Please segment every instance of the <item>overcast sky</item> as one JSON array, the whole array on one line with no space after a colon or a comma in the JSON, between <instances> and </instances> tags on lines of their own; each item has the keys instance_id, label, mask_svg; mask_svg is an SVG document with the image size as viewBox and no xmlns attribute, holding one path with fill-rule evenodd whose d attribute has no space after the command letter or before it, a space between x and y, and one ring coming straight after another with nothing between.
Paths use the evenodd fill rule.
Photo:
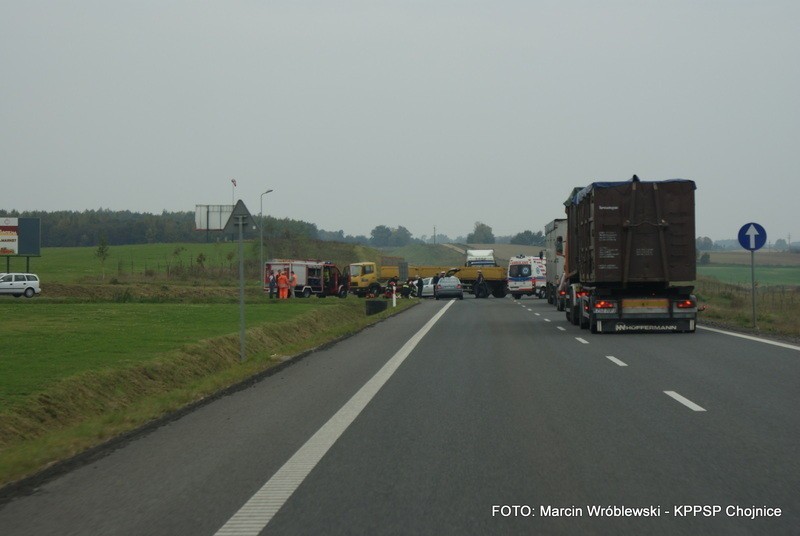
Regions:
<instances>
[{"instance_id":1,"label":"overcast sky","mask_svg":"<svg viewBox=\"0 0 800 536\"><path fill-rule=\"evenodd\" d=\"M326 230L368 235L376 225L405 226L416 236L441 232L454 237L472 232L476 220L490 225L496 236L542 230L547 221L564 216L562 204L573 187L600 180L687 178L697 182L697 235L732 239L743 224L754 220L765 227L771 240L800 237L800 4L797 0L555 1L217 1L0 1L0 209L77 210L101 208L141 212L194 211L195 204L230 204L233 191L257 215L263 191L265 214L309 221Z\"/></svg>"}]
</instances>

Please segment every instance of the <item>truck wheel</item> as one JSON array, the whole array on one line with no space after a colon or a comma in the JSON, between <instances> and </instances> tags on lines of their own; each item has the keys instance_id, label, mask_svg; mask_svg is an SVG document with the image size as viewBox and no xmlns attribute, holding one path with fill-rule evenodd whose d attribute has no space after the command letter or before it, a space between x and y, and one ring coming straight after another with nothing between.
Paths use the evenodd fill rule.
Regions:
<instances>
[{"instance_id":1,"label":"truck wheel","mask_svg":"<svg viewBox=\"0 0 800 536\"><path fill-rule=\"evenodd\" d=\"M522 299L521 298L521 294L513 294L513 298L516 300Z\"/></svg>"},{"instance_id":2,"label":"truck wheel","mask_svg":"<svg viewBox=\"0 0 800 536\"><path fill-rule=\"evenodd\" d=\"M311 289L307 288L303 290L302 297L305 298L310 298L312 291L311 293Z\"/></svg>"},{"instance_id":3,"label":"truck wheel","mask_svg":"<svg viewBox=\"0 0 800 536\"><path fill-rule=\"evenodd\" d=\"M339 292L338 297L342 299L346 298L348 293L346 288L342 288Z\"/></svg>"},{"instance_id":4,"label":"truck wheel","mask_svg":"<svg viewBox=\"0 0 800 536\"><path fill-rule=\"evenodd\" d=\"M598 332L597 326L597 322L593 315L591 316L590 317L590 323L589 327L592 334L597 334Z\"/></svg>"},{"instance_id":5,"label":"truck wheel","mask_svg":"<svg viewBox=\"0 0 800 536\"><path fill-rule=\"evenodd\" d=\"M381 290L380 285L376 284L372 284L369 288L369 293L375 296L378 296L381 292Z\"/></svg>"},{"instance_id":6,"label":"truck wheel","mask_svg":"<svg viewBox=\"0 0 800 536\"><path fill-rule=\"evenodd\" d=\"M506 294L505 290L501 288L495 288L493 289L492 294L495 298L504 298Z\"/></svg>"}]
</instances>

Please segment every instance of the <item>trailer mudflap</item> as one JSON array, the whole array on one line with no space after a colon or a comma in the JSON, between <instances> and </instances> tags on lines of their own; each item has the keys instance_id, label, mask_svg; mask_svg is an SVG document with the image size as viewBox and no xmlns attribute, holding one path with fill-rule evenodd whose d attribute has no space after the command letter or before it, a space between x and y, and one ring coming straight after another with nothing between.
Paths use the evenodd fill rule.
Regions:
<instances>
[{"instance_id":1,"label":"trailer mudflap","mask_svg":"<svg viewBox=\"0 0 800 536\"><path fill-rule=\"evenodd\" d=\"M596 320L597 333L635 333L658 332L694 332L696 327L696 322L694 319L682 318L666 318L662 319L637 320L623 319Z\"/></svg>"}]
</instances>

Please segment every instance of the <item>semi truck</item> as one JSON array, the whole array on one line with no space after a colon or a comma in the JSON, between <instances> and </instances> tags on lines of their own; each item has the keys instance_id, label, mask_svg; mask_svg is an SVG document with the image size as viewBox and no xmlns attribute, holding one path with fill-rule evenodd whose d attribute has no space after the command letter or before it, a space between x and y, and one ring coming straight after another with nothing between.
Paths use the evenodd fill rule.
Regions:
<instances>
[{"instance_id":1,"label":"semi truck","mask_svg":"<svg viewBox=\"0 0 800 536\"><path fill-rule=\"evenodd\" d=\"M343 274L333 262L320 260L271 259L265 262L264 272L265 276L264 287L265 292L268 291L268 274L273 271L277 274L283 271L294 272L297 277L297 285L289 290L294 296L307 298L313 295L320 297L333 296L344 298L348 295L349 279L347 273Z\"/></svg>"},{"instance_id":2,"label":"semi truck","mask_svg":"<svg viewBox=\"0 0 800 536\"><path fill-rule=\"evenodd\" d=\"M466 259L465 266L469 267L472 266L497 266L493 249L486 250L466 250Z\"/></svg>"},{"instance_id":3,"label":"semi truck","mask_svg":"<svg viewBox=\"0 0 800 536\"><path fill-rule=\"evenodd\" d=\"M361 297L368 295L376 296L384 292L388 283L392 278L396 277L401 281L418 277L423 278L436 276L443 272L447 275L454 275L461 280L465 292L475 293L474 286L477 280L478 271L482 272L489 293L495 297L500 298L506 296L506 271L505 267L480 265L459 267L427 265L410 265L404 262L397 265L379 265L374 262L360 262L349 265L350 281L350 292Z\"/></svg>"},{"instance_id":4,"label":"semi truck","mask_svg":"<svg viewBox=\"0 0 800 536\"><path fill-rule=\"evenodd\" d=\"M567 216L566 263L564 281L566 318L573 323L594 333L667 331L695 332L697 316L697 301L691 285L671 285L693 282L696 277L695 224L695 183L689 180L641 181L635 174L631 180L622 182L594 182L574 193L564 203Z\"/></svg>"},{"instance_id":5,"label":"semi truck","mask_svg":"<svg viewBox=\"0 0 800 536\"><path fill-rule=\"evenodd\" d=\"M565 251L567 228L567 220L565 219L556 219L545 225L545 244L546 274L545 295L548 302L552 305L556 305L559 311L563 310L563 299L558 301L558 289L561 282L564 271L565 259Z\"/></svg>"}]
</instances>

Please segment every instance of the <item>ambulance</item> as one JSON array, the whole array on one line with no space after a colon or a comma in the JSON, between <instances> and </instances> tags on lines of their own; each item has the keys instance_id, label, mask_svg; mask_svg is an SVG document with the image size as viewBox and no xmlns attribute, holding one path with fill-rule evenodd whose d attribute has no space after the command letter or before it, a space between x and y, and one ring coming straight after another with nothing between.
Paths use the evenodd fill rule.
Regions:
<instances>
[{"instance_id":1,"label":"ambulance","mask_svg":"<svg viewBox=\"0 0 800 536\"><path fill-rule=\"evenodd\" d=\"M544 260L538 257L519 255L509 260L507 279L507 283L508 293L512 295L515 299L520 299L522 295L532 296L534 295L540 298L544 296L546 286L545 267Z\"/></svg>"}]
</instances>

